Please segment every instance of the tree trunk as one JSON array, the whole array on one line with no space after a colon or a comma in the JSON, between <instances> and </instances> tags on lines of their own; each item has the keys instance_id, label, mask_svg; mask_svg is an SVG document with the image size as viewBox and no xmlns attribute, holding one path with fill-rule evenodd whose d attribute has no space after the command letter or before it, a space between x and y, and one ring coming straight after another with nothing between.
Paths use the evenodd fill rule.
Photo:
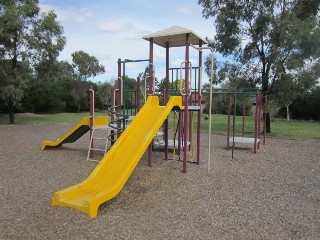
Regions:
<instances>
[{"instance_id":1,"label":"tree trunk","mask_svg":"<svg viewBox=\"0 0 320 240\"><path fill-rule=\"evenodd\" d=\"M262 74L262 93L263 97L267 96L269 92L269 79L270 64L265 63L264 65L263 63ZM266 123L265 121L266 127L266 131L267 133L271 133L271 127L269 111L267 107L263 107L263 111L266 117ZM264 106L264 103L263 104Z\"/></svg>"},{"instance_id":2,"label":"tree trunk","mask_svg":"<svg viewBox=\"0 0 320 240\"><path fill-rule=\"evenodd\" d=\"M15 123L14 120L14 107L12 102L10 99L8 108L9 112L9 116L10 124L14 124Z\"/></svg>"},{"instance_id":3,"label":"tree trunk","mask_svg":"<svg viewBox=\"0 0 320 240\"><path fill-rule=\"evenodd\" d=\"M266 126L266 131L267 133L271 133L270 118L269 112L265 113L266 115L266 124L265 122Z\"/></svg>"},{"instance_id":4,"label":"tree trunk","mask_svg":"<svg viewBox=\"0 0 320 240\"><path fill-rule=\"evenodd\" d=\"M14 53L13 57L11 61L12 77L14 80L15 82L17 78L17 76L16 76L18 57L17 48L18 39L18 35L16 31L13 38L13 47ZM10 124L14 124L15 123L14 118L14 105L12 100L10 96L8 107L9 113Z\"/></svg>"},{"instance_id":5,"label":"tree trunk","mask_svg":"<svg viewBox=\"0 0 320 240\"><path fill-rule=\"evenodd\" d=\"M290 120L289 109L289 105L287 105L286 108L287 120L289 121Z\"/></svg>"},{"instance_id":6,"label":"tree trunk","mask_svg":"<svg viewBox=\"0 0 320 240\"><path fill-rule=\"evenodd\" d=\"M81 104L79 102L78 107L78 116L80 113Z\"/></svg>"}]
</instances>

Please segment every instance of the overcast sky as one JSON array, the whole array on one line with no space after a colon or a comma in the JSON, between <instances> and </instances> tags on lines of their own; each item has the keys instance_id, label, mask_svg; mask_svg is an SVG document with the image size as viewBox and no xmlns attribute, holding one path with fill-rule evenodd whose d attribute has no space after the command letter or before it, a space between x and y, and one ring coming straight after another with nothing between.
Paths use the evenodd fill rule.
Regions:
<instances>
[{"instance_id":1,"label":"overcast sky","mask_svg":"<svg viewBox=\"0 0 320 240\"><path fill-rule=\"evenodd\" d=\"M177 25L191 30L203 37L213 38L214 34L212 19L207 20L202 17L202 7L197 4L198 0L182 0L178 1L170 0L153 1L148 0L40 0L40 6L42 11L54 10L57 15L58 20L64 28L64 34L67 39L66 45L60 56L59 60L68 60L71 64L71 53L77 51L82 50L96 57L101 64L105 66L106 73L92 80L105 82L116 78L117 74L117 59L147 59L149 52L149 42L142 39L142 36ZM156 78L162 78L165 74L164 67L165 53L165 49L154 46L154 61L156 68ZM172 48L170 51L170 67L178 67L184 58L184 48ZM129 77L136 78L139 72L143 72L146 65L145 63L132 63L126 65L126 73ZM196 63L198 54L195 49L190 49L190 59ZM204 79L207 79L207 75L203 74ZM204 59L208 54L206 52Z\"/></svg>"}]
</instances>

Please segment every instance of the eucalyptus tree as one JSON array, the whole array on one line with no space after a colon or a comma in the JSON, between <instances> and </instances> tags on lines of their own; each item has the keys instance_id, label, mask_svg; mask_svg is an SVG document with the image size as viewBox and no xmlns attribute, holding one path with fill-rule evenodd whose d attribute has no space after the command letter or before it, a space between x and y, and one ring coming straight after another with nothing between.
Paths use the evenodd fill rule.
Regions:
<instances>
[{"instance_id":1,"label":"eucalyptus tree","mask_svg":"<svg viewBox=\"0 0 320 240\"><path fill-rule=\"evenodd\" d=\"M274 83L285 76L287 80L289 77L291 82L301 79L298 75L302 72L309 71L312 75L317 71L315 70L320 63L320 39L319 12L320 0L199 0L197 3L203 7L203 16L208 19L212 17L214 21L214 26L216 34L214 39L209 39L209 45L225 56L233 57L233 61L241 63L243 67L248 66L258 66L258 72L259 76L256 80L261 86L263 96L272 93ZM267 131L270 132L270 120L268 112L266 110L267 118ZM314 85L318 76L311 79L309 85Z\"/></svg>"},{"instance_id":2,"label":"eucalyptus tree","mask_svg":"<svg viewBox=\"0 0 320 240\"><path fill-rule=\"evenodd\" d=\"M74 74L74 78L76 79L74 88L71 94L75 99L75 100L78 104L78 114L80 111L81 103L81 99L85 97L87 89L86 88L86 84L82 83L86 81L91 77L96 77L96 76L105 72L105 67L99 63L98 59L95 57L81 50L82 51L76 51L71 54L72 58L72 65Z\"/></svg>"},{"instance_id":3,"label":"eucalyptus tree","mask_svg":"<svg viewBox=\"0 0 320 240\"><path fill-rule=\"evenodd\" d=\"M1 61L0 65L2 74L0 82L1 89L0 96L8 108L10 123L14 124L14 109L19 106L24 94L24 90L28 87L28 81L34 74L36 67L40 62L45 61L54 60L65 45L65 39L62 35L63 29L56 20L56 15L52 12L40 14L40 10L38 4L38 0L0 0L0 43Z\"/></svg>"}]
</instances>

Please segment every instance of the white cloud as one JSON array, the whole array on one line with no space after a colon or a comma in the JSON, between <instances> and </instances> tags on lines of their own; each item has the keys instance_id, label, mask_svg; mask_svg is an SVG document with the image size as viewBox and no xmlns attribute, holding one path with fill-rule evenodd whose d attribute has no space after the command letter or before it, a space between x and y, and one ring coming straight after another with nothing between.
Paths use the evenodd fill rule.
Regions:
<instances>
[{"instance_id":1,"label":"white cloud","mask_svg":"<svg viewBox=\"0 0 320 240\"><path fill-rule=\"evenodd\" d=\"M178 12L184 14L188 14L192 13L192 9L187 7L180 7L179 9L178 7Z\"/></svg>"},{"instance_id":2,"label":"white cloud","mask_svg":"<svg viewBox=\"0 0 320 240\"><path fill-rule=\"evenodd\" d=\"M78 9L74 8L70 8L62 9L58 7L48 4L39 4L41 11L46 13L53 9L55 13L56 13L58 21L63 22L70 21L74 21L79 23L83 23L94 16L94 15L93 11L87 8L82 8Z\"/></svg>"},{"instance_id":3,"label":"white cloud","mask_svg":"<svg viewBox=\"0 0 320 240\"><path fill-rule=\"evenodd\" d=\"M116 22L102 22L97 25L98 29L103 31L104 32L110 33L114 33L122 31L124 29L124 25L122 23Z\"/></svg>"},{"instance_id":4,"label":"white cloud","mask_svg":"<svg viewBox=\"0 0 320 240\"><path fill-rule=\"evenodd\" d=\"M67 38L67 43L64 49L59 56L59 60L66 60L71 61L71 52L82 50L96 57L99 61L106 69L106 73L99 76L99 80L114 79L117 75L117 59L147 59L149 56L149 42L142 39L143 36L162 29L175 25L179 25L192 30L201 36L209 36L211 39L214 35L214 30L212 21L204 20L201 13L203 9L195 3L187 3L182 6L179 2L165 0L164 2L141 0L126 0L126 7L121 3L124 1L71 1L39 0L42 13L54 10L57 15L59 21L64 28L64 33ZM156 68L157 78L162 78L165 74L165 49L154 44L154 61ZM180 67L180 63L184 60L185 48L170 48L170 67ZM126 65L126 74L134 79L138 74L144 70L147 63L131 63ZM193 66L197 66L197 61L192 60L198 58L196 50L190 49L190 57ZM164 11L167 2L172 4L170 10ZM192 21L189 20L192 13Z\"/></svg>"}]
</instances>

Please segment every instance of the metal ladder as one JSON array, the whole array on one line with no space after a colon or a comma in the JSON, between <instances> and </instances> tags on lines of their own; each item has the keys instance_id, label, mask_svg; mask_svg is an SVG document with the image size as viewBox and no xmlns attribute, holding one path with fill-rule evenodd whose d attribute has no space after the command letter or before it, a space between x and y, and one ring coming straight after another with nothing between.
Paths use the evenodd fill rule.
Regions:
<instances>
[{"instance_id":1,"label":"metal ladder","mask_svg":"<svg viewBox=\"0 0 320 240\"><path fill-rule=\"evenodd\" d=\"M109 134L112 129L110 127L106 126L94 126L96 127L92 127L92 134L90 140L88 152L87 156L87 160L89 161L100 162L100 160L94 159L90 157L90 152L93 151L97 151L104 152L104 156L106 154L108 147L109 140L108 138ZM106 141L105 147L104 149L91 147L93 146L93 139L95 139L101 141ZM94 134L96 130L101 130L106 131L106 137L94 137Z\"/></svg>"}]
</instances>

